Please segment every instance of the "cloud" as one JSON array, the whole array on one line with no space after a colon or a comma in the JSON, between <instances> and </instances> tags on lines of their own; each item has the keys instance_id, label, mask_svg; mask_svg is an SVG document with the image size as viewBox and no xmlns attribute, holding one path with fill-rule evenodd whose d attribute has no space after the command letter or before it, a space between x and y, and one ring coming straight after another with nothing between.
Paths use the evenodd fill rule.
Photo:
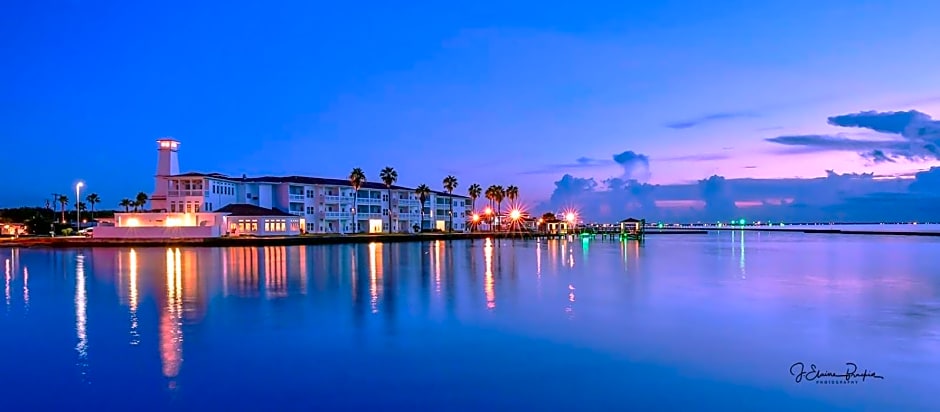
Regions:
<instances>
[{"instance_id":1,"label":"cloud","mask_svg":"<svg viewBox=\"0 0 940 412\"><path fill-rule=\"evenodd\" d=\"M650 172L649 157L645 155L636 153L632 151L626 151L613 155L613 161L624 169L622 177L627 180L645 181L650 178Z\"/></svg>"},{"instance_id":2,"label":"cloud","mask_svg":"<svg viewBox=\"0 0 940 412\"><path fill-rule=\"evenodd\" d=\"M895 160L889 157L881 150L874 150L868 153L864 153L861 155L875 164L882 163L887 163L885 162L895 163Z\"/></svg>"},{"instance_id":3,"label":"cloud","mask_svg":"<svg viewBox=\"0 0 940 412\"><path fill-rule=\"evenodd\" d=\"M708 114L697 118L681 121L670 122L665 125L666 127L674 129L685 129L716 121L740 118L746 118L757 117L757 114L749 112L720 112L718 113Z\"/></svg>"},{"instance_id":4,"label":"cloud","mask_svg":"<svg viewBox=\"0 0 940 412\"><path fill-rule=\"evenodd\" d=\"M615 164L612 160L597 159L586 157L580 157L572 163L558 164L549 165L539 169L526 171L519 173L524 175L541 174L552 174L569 172L575 170L580 170L611 166Z\"/></svg>"},{"instance_id":5,"label":"cloud","mask_svg":"<svg viewBox=\"0 0 940 412\"><path fill-rule=\"evenodd\" d=\"M657 158L654 160L661 161L702 161L723 160L732 157L728 154L724 153L706 153L704 154L699 154L680 156L661 158Z\"/></svg>"},{"instance_id":6,"label":"cloud","mask_svg":"<svg viewBox=\"0 0 940 412\"><path fill-rule=\"evenodd\" d=\"M888 112L869 111L829 117L828 124L841 127L866 129L887 136L889 139L879 140L850 138L842 135L807 135L779 136L765 139L770 142L802 149L790 152L821 151L852 151L875 163L892 162L899 158L915 161L940 159L940 122L926 114L915 110Z\"/></svg>"},{"instance_id":7,"label":"cloud","mask_svg":"<svg viewBox=\"0 0 940 412\"><path fill-rule=\"evenodd\" d=\"M728 179L721 176L713 176L690 184L652 185L616 177L603 180L603 185L598 185L596 179L567 176L556 182L556 189L550 200L539 206L539 210L560 210L574 206L587 221L614 221L633 216L655 221L677 221L688 222L739 219L796 222L819 221L871 221L894 220L929 221L940 220L940 208L931 208L923 205L940 205L940 167L917 173L915 179L906 179L877 176L872 173L839 173L828 170L825 177L810 179Z\"/></svg>"}]
</instances>

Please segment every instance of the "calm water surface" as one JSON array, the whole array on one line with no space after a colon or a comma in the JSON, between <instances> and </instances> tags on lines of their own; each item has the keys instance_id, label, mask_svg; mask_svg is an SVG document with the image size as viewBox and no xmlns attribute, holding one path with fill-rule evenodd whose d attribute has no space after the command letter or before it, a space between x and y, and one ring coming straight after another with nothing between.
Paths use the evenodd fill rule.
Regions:
<instances>
[{"instance_id":1,"label":"calm water surface","mask_svg":"<svg viewBox=\"0 0 940 412\"><path fill-rule=\"evenodd\" d=\"M0 397L4 410L115 409L148 410L391 410L793 410L940 410L940 331L940 240L919 238L722 232L705 235L652 235L644 244L597 241L447 241L424 243L212 249L108 249L58 250L0 249L6 284L0 326ZM848 361L884 377L841 383L796 382L790 368L796 361L842 374Z\"/></svg>"}]
</instances>

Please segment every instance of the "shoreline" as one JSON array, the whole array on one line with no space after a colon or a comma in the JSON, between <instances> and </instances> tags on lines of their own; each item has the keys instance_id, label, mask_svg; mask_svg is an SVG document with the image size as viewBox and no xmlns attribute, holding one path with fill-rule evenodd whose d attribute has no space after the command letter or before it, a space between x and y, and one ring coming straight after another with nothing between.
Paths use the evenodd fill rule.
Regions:
<instances>
[{"instance_id":1,"label":"shoreline","mask_svg":"<svg viewBox=\"0 0 940 412\"><path fill-rule=\"evenodd\" d=\"M838 234L861 235L905 236L940 236L940 232L895 231L850 230L838 229L819 229L797 228L759 228L749 227L745 228L727 227L710 227L701 229L707 231L745 231L768 232L807 233L805 234Z\"/></svg>"},{"instance_id":2,"label":"shoreline","mask_svg":"<svg viewBox=\"0 0 940 412\"><path fill-rule=\"evenodd\" d=\"M556 235L540 233L512 232L477 232L473 233L434 233L412 234L359 234L337 235L314 235L262 237L179 238L181 239L100 239L76 237L43 237L0 240L0 247L45 248L131 247L158 247L175 246L198 247L249 247L272 246L353 244L378 242L383 243L418 242L445 240L467 240L493 238L498 239L523 239L560 238L579 235L575 234L563 235ZM694 234L707 234L708 230L685 230L649 231L645 234L667 234L671 235Z\"/></svg>"}]
</instances>

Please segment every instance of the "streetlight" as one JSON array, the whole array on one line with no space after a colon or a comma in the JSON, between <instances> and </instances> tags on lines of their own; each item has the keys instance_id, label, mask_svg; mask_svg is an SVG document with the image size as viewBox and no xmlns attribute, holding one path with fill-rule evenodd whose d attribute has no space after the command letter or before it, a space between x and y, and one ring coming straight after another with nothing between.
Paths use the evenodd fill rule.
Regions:
<instances>
[{"instance_id":1,"label":"streetlight","mask_svg":"<svg viewBox=\"0 0 940 412\"><path fill-rule=\"evenodd\" d=\"M78 231L82 230L81 229L80 210L80 190L84 183L79 181L76 185L76 222Z\"/></svg>"}]
</instances>

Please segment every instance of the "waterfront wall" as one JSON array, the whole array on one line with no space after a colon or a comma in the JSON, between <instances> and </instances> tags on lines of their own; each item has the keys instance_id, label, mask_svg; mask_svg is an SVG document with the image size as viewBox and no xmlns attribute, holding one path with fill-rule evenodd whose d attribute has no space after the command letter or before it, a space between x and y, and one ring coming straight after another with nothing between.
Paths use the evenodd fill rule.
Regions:
<instances>
[{"instance_id":1,"label":"waterfront wall","mask_svg":"<svg viewBox=\"0 0 940 412\"><path fill-rule=\"evenodd\" d=\"M148 239L152 240L161 239L198 239L219 237L221 235L219 226L158 227L117 227L99 226L94 229L93 236L94 240L103 239Z\"/></svg>"}]
</instances>

